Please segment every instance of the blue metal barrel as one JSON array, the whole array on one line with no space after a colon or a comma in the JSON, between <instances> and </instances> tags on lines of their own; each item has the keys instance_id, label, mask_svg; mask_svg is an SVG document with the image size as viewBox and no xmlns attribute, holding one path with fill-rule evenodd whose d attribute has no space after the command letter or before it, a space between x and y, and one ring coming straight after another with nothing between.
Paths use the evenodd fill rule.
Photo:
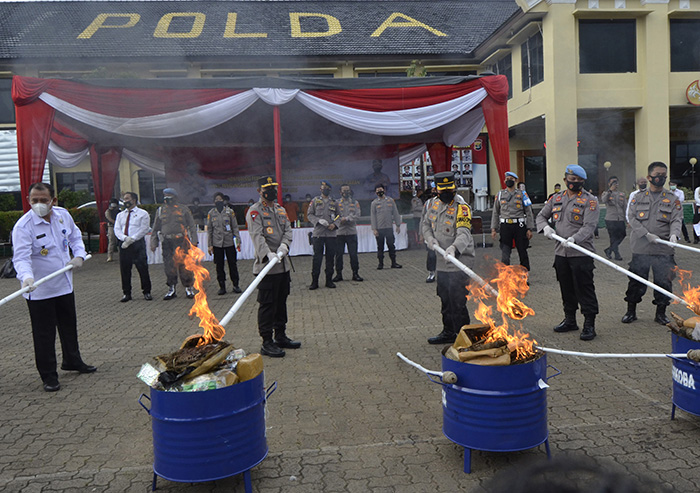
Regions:
<instances>
[{"instance_id":1,"label":"blue metal barrel","mask_svg":"<svg viewBox=\"0 0 700 493\"><path fill-rule=\"evenodd\" d=\"M546 354L528 363L506 366L482 366L455 361L442 356L442 371L452 371L458 376L455 385L443 385L443 432L448 439L468 449L498 452L518 451L533 448L548 440L546 389L540 387L540 380L545 383L547 369ZM467 472L466 454L465 449L465 472Z\"/></svg>"},{"instance_id":2,"label":"blue metal barrel","mask_svg":"<svg viewBox=\"0 0 700 493\"><path fill-rule=\"evenodd\" d=\"M265 407L267 396L264 387L264 372L253 379L224 388L198 392L165 392L151 389L151 406L149 411L152 421L154 460L153 468L156 475L169 480L179 482L200 482L220 479L248 471L263 460L268 452L265 425Z\"/></svg>"},{"instance_id":3,"label":"blue metal barrel","mask_svg":"<svg viewBox=\"0 0 700 493\"><path fill-rule=\"evenodd\" d=\"M672 420L675 414L675 406L689 413L700 416L700 365L690 360L678 358L672 358L673 362L672 372L673 386L673 395L672 399L674 407L672 413ZM700 349L700 341L696 341L684 338L672 333L672 353L678 354L685 353L689 350L694 349Z\"/></svg>"}]
</instances>

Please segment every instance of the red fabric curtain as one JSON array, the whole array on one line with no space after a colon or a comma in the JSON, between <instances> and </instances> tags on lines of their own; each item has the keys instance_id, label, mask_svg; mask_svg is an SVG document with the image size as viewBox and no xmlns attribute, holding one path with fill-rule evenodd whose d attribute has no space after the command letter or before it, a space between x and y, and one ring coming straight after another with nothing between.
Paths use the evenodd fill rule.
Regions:
<instances>
[{"instance_id":1,"label":"red fabric curtain","mask_svg":"<svg viewBox=\"0 0 700 493\"><path fill-rule=\"evenodd\" d=\"M121 149L117 149L113 148L105 149L93 145L90 149L90 156L94 190L100 222L104 221L104 214L107 208L112 195L121 158ZM99 252L104 254L107 250L107 241L106 234L103 234L103 228L100 228L100 247Z\"/></svg>"},{"instance_id":2,"label":"red fabric curtain","mask_svg":"<svg viewBox=\"0 0 700 493\"><path fill-rule=\"evenodd\" d=\"M440 142L439 143L435 143L427 145L434 173L449 171L451 170L452 149Z\"/></svg>"},{"instance_id":3,"label":"red fabric curtain","mask_svg":"<svg viewBox=\"0 0 700 493\"><path fill-rule=\"evenodd\" d=\"M76 133L62 122L59 115L54 119L53 128L51 134L51 141L67 152L79 152L88 147L89 142Z\"/></svg>"},{"instance_id":4,"label":"red fabric curtain","mask_svg":"<svg viewBox=\"0 0 700 493\"><path fill-rule=\"evenodd\" d=\"M489 95L482 101L481 106L484 114L486 126L488 130L490 144L495 160L502 189L505 185L503 179L505 172L510 171L510 161L508 126L508 114L507 105L508 85L507 78L500 74L499 76L487 77L479 79Z\"/></svg>"}]
</instances>

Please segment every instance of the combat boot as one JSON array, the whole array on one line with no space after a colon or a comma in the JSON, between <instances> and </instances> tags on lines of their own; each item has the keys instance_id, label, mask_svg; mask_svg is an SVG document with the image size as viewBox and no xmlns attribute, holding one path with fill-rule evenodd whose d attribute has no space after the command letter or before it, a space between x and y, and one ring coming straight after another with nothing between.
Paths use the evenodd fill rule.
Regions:
<instances>
[{"instance_id":1,"label":"combat boot","mask_svg":"<svg viewBox=\"0 0 700 493\"><path fill-rule=\"evenodd\" d=\"M301 347L301 342L293 340L286 335L286 329L281 330L276 330L274 342L276 346L280 348L297 349Z\"/></svg>"},{"instance_id":2,"label":"combat boot","mask_svg":"<svg viewBox=\"0 0 700 493\"><path fill-rule=\"evenodd\" d=\"M431 283L435 282L436 276L436 275L435 271L429 271L429 274L425 282L427 283Z\"/></svg>"},{"instance_id":3,"label":"combat boot","mask_svg":"<svg viewBox=\"0 0 700 493\"><path fill-rule=\"evenodd\" d=\"M556 332L560 332L575 331L579 330L579 328L576 321L575 312L571 313L565 313L565 319L553 329Z\"/></svg>"},{"instance_id":4,"label":"combat boot","mask_svg":"<svg viewBox=\"0 0 700 493\"><path fill-rule=\"evenodd\" d=\"M378 261L377 271L378 270L382 270L383 268L383 258L379 258Z\"/></svg>"},{"instance_id":5,"label":"combat boot","mask_svg":"<svg viewBox=\"0 0 700 493\"><path fill-rule=\"evenodd\" d=\"M627 311L623 317L622 316L621 322L626 324L637 320L636 311L636 303L632 303L628 302L628 306Z\"/></svg>"},{"instance_id":6,"label":"combat boot","mask_svg":"<svg viewBox=\"0 0 700 493\"><path fill-rule=\"evenodd\" d=\"M220 281L219 284L220 288L218 292L217 293L218 295L222 295L226 294L226 290L225 281Z\"/></svg>"},{"instance_id":7,"label":"combat boot","mask_svg":"<svg viewBox=\"0 0 700 493\"><path fill-rule=\"evenodd\" d=\"M169 289L167 293L164 297L163 300L169 300L174 298L177 297L176 292L176 287L174 286L169 286Z\"/></svg>"},{"instance_id":8,"label":"combat boot","mask_svg":"<svg viewBox=\"0 0 700 493\"><path fill-rule=\"evenodd\" d=\"M262 346L260 352L264 355L271 357L275 357L277 358L285 356L285 351L281 349L273 342L272 338L264 338Z\"/></svg>"},{"instance_id":9,"label":"combat boot","mask_svg":"<svg viewBox=\"0 0 700 493\"><path fill-rule=\"evenodd\" d=\"M318 279L313 279L311 285L309 286L309 290L315 290L319 288Z\"/></svg>"},{"instance_id":10,"label":"combat boot","mask_svg":"<svg viewBox=\"0 0 700 493\"><path fill-rule=\"evenodd\" d=\"M396 261L396 256L394 255L392 256L391 257L391 268L398 268L398 269L402 268L402 265L398 264Z\"/></svg>"},{"instance_id":11,"label":"combat boot","mask_svg":"<svg viewBox=\"0 0 700 493\"><path fill-rule=\"evenodd\" d=\"M343 281L342 272L343 271L338 271L338 272L334 278L333 276L332 282L338 282Z\"/></svg>"},{"instance_id":12,"label":"combat boot","mask_svg":"<svg viewBox=\"0 0 700 493\"><path fill-rule=\"evenodd\" d=\"M586 341L590 341L596 337L595 326L595 315L585 315L583 329L580 335L580 339Z\"/></svg>"},{"instance_id":13,"label":"combat boot","mask_svg":"<svg viewBox=\"0 0 700 493\"><path fill-rule=\"evenodd\" d=\"M428 338L428 343L432 345L453 343L456 339L456 334L448 332L443 328L443 331L434 337Z\"/></svg>"},{"instance_id":14,"label":"combat boot","mask_svg":"<svg viewBox=\"0 0 700 493\"><path fill-rule=\"evenodd\" d=\"M671 323L665 312L666 310L666 305L657 305L656 309L656 313L654 321L659 324L664 325Z\"/></svg>"},{"instance_id":15,"label":"combat boot","mask_svg":"<svg viewBox=\"0 0 700 493\"><path fill-rule=\"evenodd\" d=\"M352 279L353 281L362 282L364 279L360 276L358 271L354 271L353 274Z\"/></svg>"}]
</instances>

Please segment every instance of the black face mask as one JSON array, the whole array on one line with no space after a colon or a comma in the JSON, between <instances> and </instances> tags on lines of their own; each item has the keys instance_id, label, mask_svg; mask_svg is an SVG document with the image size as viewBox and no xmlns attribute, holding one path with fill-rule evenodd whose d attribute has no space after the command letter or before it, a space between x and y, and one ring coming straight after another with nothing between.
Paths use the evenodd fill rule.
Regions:
<instances>
[{"instance_id":1,"label":"black face mask","mask_svg":"<svg viewBox=\"0 0 700 493\"><path fill-rule=\"evenodd\" d=\"M125 201L124 204L124 205L126 208L130 208L133 204L133 203L129 201Z\"/></svg>"},{"instance_id":2,"label":"black face mask","mask_svg":"<svg viewBox=\"0 0 700 493\"><path fill-rule=\"evenodd\" d=\"M448 204L452 202L455 196L455 191L450 190L448 191L443 191L438 194L439 198L443 203Z\"/></svg>"},{"instance_id":3,"label":"black face mask","mask_svg":"<svg viewBox=\"0 0 700 493\"><path fill-rule=\"evenodd\" d=\"M277 196L277 190L271 189L267 189L262 192L263 197L266 201L271 202L275 200Z\"/></svg>"},{"instance_id":4,"label":"black face mask","mask_svg":"<svg viewBox=\"0 0 700 493\"><path fill-rule=\"evenodd\" d=\"M325 188L325 187L321 189L321 192L323 196L327 196L329 195L331 190L329 188Z\"/></svg>"},{"instance_id":5,"label":"black face mask","mask_svg":"<svg viewBox=\"0 0 700 493\"><path fill-rule=\"evenodd\" d=\"M583 187L583 182L576 182L568 181L567 179L566 183L569 190L576 192L580 191Z\"/></svg>"},{"instance_id":6,"label":"black face mask","mask_svg":"<svg viewBox=\"0 0 700 493\"><path fill-rule=\"evenodd\" d=\"M378 197L380 197L384 196L384 193L386 192L382 191L377 191L376 193Z\"/></svg>"},{"instance_id":7,"label":"black face mask","mask_svg":"<svg viewBox=\"0 0 700 493\"><path fill-rule=\"evenodd\" d=\"M164 200L165 204L170 205L175 203L175 199L172 197L165 197Z\"/></svg>"},{"instance_id":8,"label":"black face mask","mask_svg":"<svg viewBox=\"0 0 700 493\"><path fill-rule=\"evenodd\" d=\"M215 203L215 208L216 206L217 211L221 212L222 211L224 207L224 203L221 201Z\"/></svg>"},{"instance_id":9,"label":"black face mask","mask_svg":"<svg viewBox=\"0 0 700 493\"><path fill-rule=\"evenodd\" d=\"M350 193L348 192L342 192L341 194L343 198L348 198L350 197Z\"/></svg>"},{"instance_id":10,"label":"black face mask","mask_svg":"<svg viewBox=\"0 0 700 493\"><path fill-rule=\"evenodd\" d=\"M647 186L647 184L642 184L638 186L639 188L639 190L646 190Z\"/></svg>"},{"instance_id":11,"label":"black face mask","mask_svg":"<svg viewBox=\"0 0 700 493\"><path fill-rule=\"evenodd\" d=\"M662 175L663 176L658 176L650 177L649 182L656 187L663 187L666 181L667 177Z\"/></svg>"},{"instance_id":12,"label":"black face mask","mask_svg":"<svg viewBox=\"0 0 700 493\"><path fill-rule=\"evenodd\" d=\"M513 187L515 185L515 181L513 180L506 180L505 183L506 187Z\"/></svg>"}]
</instances>

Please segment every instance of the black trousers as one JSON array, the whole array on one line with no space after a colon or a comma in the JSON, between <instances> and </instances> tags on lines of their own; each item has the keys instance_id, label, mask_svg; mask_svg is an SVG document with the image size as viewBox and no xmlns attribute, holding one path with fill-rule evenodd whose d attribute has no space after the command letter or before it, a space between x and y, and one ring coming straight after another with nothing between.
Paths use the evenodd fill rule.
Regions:
<instances>
[{"instance_id":1,"label":"black trousers","mask_svg":"<svg viewBox=\"0 0 700 493\"><path fill-rule=\"evenodd\" d=\"M650 268L653 273L653 282L658 286L672 293L672 283L675 276L673 269L675 266L675 260L673 255L655 255L633 254L629 267L630 271L645 279L648 279ZM630 278L628 284L625 300L630 303L640 303L647 289L646 285L640 282ZM654 289L654 297L653 304L660 306L668 306L670 303L670 298Z\"/></svg>"},{"instance_id":2,"label":"black trousers","mask_svg":"<svg viewBox=\"0 0 700 493\"><path fill-rule=\"evenodd\" d=\"M36 366L43 382L57 381L57 361L55 347L56 330L58 330L62 351L62 362L68 366L78 366L82 361L79 349L77 331L77 320L74 293L70 293L62 296L40 300L27 300L32 328Z\"/></svg>"},{"instance_id":3,"label":"black trousers","mask_svg":"<svg viewBox=\"0 0 700 493\"><path fill-rule=\"evenodd\" d=\"M185 268L184 263L181 263L176 266L174 259L175 250L179 247L187 249L184 238L179 238L167 239L162 240L162 253L166 278L166 284L169 286L176 286L178 281L178 272L182 284L186 287L192 287L194 283L194 278L192 273Z\"/></svg>"},{"instance_id":4,"label":"black trousers","mask_svg":"<svg viewBox=\"0 0 700 493\"><path fill-rule=\"evenodd\" d=\"M226 284L226 276L224 266L224 255L228 264L229 274L232 282L234 286L238 286L239 282L239 275L237 267L237 252L235 246L231 246L227 247L213 247L213 251L214 261L216 266L217 280L220 285Z\"/></svg>"},{"instance_id":5,"label":"black trousers","mask_svg":"<svg viewBox=\"0 0 700 493\"><path fill-rule=\"evenodd\" d=\"M335 257L335 249L337 238L335 237L312 237L313 249L312 274L312 280L317 282L319 277L325 249L325 266L326 282L330 282L333 276Z\"/></svg>"},{"instance_id":6,"label":"black trousers","mask_svg":"<svg viewBox=\"0 0 700 493\"><path fill-rule=\"evenodd\" d=\"M377 238L376 236L377 246L377 256L381 264L383 262L384 254L384 245L386 241L390 259L394 262L396 258L395 247L395 241L394 232L393 228L389 228L385 229L379 229Z\"/></svg>"},{"instance_id":7,"label":"black trousers","mask_svg":"<svg viewBox=\"0 0 700 493\"><path fill-rule=\"evenodd\" d=\"M436 251L428 249L426 245L427 252L426 265L426 269L430 272L434 272L436 271L437 259Z\"/></svg>"},{"instance_id":8,"label":"black trousers","mask_svg":"<svg viewBox=\"0 0 700 493\"><path fill-rule=\"evenodd\" d=\"M275 274L269 274L262 280L258 286L258 295L257 300L259 304L258 315L258 327L260 336L265 340L273 337L273 333L276 335L282 335L286 332L287 314L287 308L286 303L290 290L291 278L289 272Z\"/></svg>"},{"instance_id":9,"label":"black trousers","mask_svg":"<svg viewBox=\"0 0 700 493\"><path fill-rule=\"evenodd\" d=\"M444 332L457 334L462 326L470 323L470 316L466 305L468 290L469 277L461 271L451 272L437 271L437 294L440 298L441 302L441 312Z\"/></svg>"},{"instance_id":10,"label":"black trousers","mask_svg":"<svg viewBox=\"0 0 700 493\"><path fill-rule=\"evenodd\" d=\"M131 280L132 266L135 266L139 274L141 283L141 289L144 294L151 292L151 282L149 274L145 239L141 238L126 249L120 248L123 242L119 241L119 260L122 286L122 290L125 295L131 295L132 289Z\"/></svg>"},{"instance_id":11,"label":"black trousers","mask_svg":"<svg viewBox=\"0 0 700 493\"><path fill-rule=\"evenodd\" d=\"M590 257L567 257L555 255L554 266L561 293L563 304L565 314L574 314L580 306L582 315L596 315L598 312L598 303L595 291L593 271L594 269L594 260Z\"/></svg>"},{"instance_id":12,"label":"black trousers","mask_svg":"<svg viewBox=\"0 0 700 493\"><path fill-rule=\"evenodd\" d=\"M358 247L358 235L337 235L335 268L337 274L341 274L343 269L343 260L345 245L347 245L351 268L353 273L357 274L359 270Z\"/></svg>"},{"instance_id":13,"label":"black trousers","mask_svg":"<svg viewBox=\"0 0 700 493\"><path fill-rule=\"evenodd\" d=\"M689 235L685 222L682 221L681 225L682 227L682 233L684 237L684 239L688 242L690 241L689 236Z\"/></svg>"},{"instance_id":14,"label":"black trousers","mask_svg":"<svg viewBox=\"0 0 700 493\"><path fill-rule=\"evenodd\" d=\"M515 223L511 224L505 223L500 223L500 247L502 255L501 261L506 265L510 265L510 260L513 242L515 242L521 265L530 271L530 264L527 249L529 245L529 241L527 238L527 229L525 223Z\"/></svg>"},{"instance_id":15,"label":"black trousers","mask_svg":"<svg viewBox=\"0 0 700 493\"><path fill-rule=\"evenodd\" d=\"M619 256L619 246L626 236L626 225L624 221L610 221L606 220L605 222L608 232L610 240L609 250L615 253Z\"/></svg>"}]
</instances>

